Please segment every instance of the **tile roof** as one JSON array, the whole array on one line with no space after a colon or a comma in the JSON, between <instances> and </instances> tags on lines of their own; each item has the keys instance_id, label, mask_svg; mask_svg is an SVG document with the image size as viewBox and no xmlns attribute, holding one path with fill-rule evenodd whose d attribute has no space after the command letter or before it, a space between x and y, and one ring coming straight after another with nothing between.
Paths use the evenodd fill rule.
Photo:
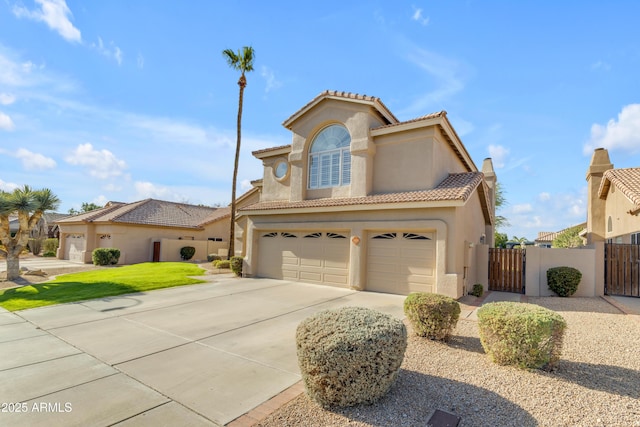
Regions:
<instances>
[{"instance_id":1,"label":"tile roof","mask_svg":"<svg viewBox=\"0 0 640 427\"><path fill-rule=\"evenodd\" d=\"M201 228L205 225L230 216L230 208L214 208L150 199L140 201L127 204L118 202L110 202L103 208L70 217L57 221L57 223L98 222L107 222L128 224L149 225L186 228Z\"/></svg>"},{"instance_id":2,"label":"tile roof","mask_svg":"<svg viewBox=\"0 0 640 427\"><path fill-rule=\"evenodd\" d=\"M291 147L291 143L287 145L279 146L266 148L253 151L252 154L253 156L261 154L286 148L290 148Z\"/></svg>"},{"instance_id":3,"label":"tile roof","mask_svg":"<svg viewBox=\"0 0 640 427\"><path fill-rule=\"evenodd\" d=\"M456 201L466 201L477 187L483 182L483 174L478 172L451 174L434 189L369 195L364 197L346 198L331 198L313 199L295 202L283 201L274 201L260 202L240 209L241 211L316 208L344 206L367 205L394 203L427 202Z\"/></svg>"},{"instance_id":4,"label":"tile roof","mask_svg":"<svg viewBox=\"0 0 640 427\"><path fill-rule=\"evenodd\" d=\"M568 227L559 231L551 232L538 232L538 237L534 240L537 242L552 242L559 235L566 231L576 227L580 227L582 229L586 228L587 224L588 223L584 222L579 224Z\"/></svg>"},{"instance_id":5,"label":"tile roof","mask_svg":"<svg viewBox=\"0 0 640 427\"><path fill-rule=\"evenodd\" d=\"M325 90L293 114L281 124L289 129L289 125L297 118L313 106L317 104L324 99L329 98L337 98L347 100L353 100L361 102L365 102L373 105L380 114L391 124L399 121L379 98L371 96L357 94L349 92L339 91Z\"/></svg>"},{"instance_id":6,"label":"tile roof","mask_svg":"<svg viewBox=\"0 0 640 427\"><path fill-rule=\"evenodd\" d=\"M604 172L602 181L599 190L600 198L605 199L611 183L628 198L635 206L629 213L636 215L640 212L640 168L626 168L624 169L611 169Z\"/></svg>"},{"instance_id":7,"label":"tile roof","mask_svg":"<svg viewBox=\"0 0 640 427\"><path fill-rule=\"evenodd\" d=\"M379 129L392 127L410 123L414 123L435 118L445 117L447 113L444 109L441 111L432 113L419 117L405 121L401 122L393 123L385 125L376 128L374 129Z\"/></svg>"}]
</instances>

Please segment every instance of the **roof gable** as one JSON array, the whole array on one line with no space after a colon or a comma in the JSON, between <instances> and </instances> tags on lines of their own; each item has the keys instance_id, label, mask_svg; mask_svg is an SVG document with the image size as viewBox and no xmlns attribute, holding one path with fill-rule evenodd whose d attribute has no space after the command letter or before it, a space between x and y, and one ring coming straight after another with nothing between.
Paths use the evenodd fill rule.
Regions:
<instances>
[{"instance_id":1,"label":"roof gable","mask_svg":"<svg viewBox=\"0 0 640 427\"><path fill-rule=\"evenodd\" d=\"M640 211L640 168L627 168L623 169L612 169L605 171L598 192L600 199L606 199L611 185L613 184L619 191L623 193L626 197L634 206L629 212L631 215L637 215Z\"/></svg>"},{"instance_id":2,"label":"roof gable","mask_svg":"<svg viewBox=\"0 0 640 427\"><path fill-rule=\"evenodd\" d=\"M396 123L399 121L382 102L379 98L371 96L355 94L348 92L344 92L326 90L320 94L292 115L281 124L288 129L292 129L293 123L306 114L310 110L324 101L328 99L332 99L340 101L356 103L368 105L374 109L388 124Z\"/></svg>"}]
</instances>

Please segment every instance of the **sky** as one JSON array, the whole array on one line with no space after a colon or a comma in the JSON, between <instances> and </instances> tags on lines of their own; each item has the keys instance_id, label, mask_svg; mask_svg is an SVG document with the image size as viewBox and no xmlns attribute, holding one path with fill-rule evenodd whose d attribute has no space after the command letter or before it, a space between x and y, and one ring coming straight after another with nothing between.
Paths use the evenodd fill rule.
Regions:
<instances>
[{"instance_id":1,"label":"sky","mask_svg":"<svg viewBox=\"0 0 640 427\"><path fill-rule=\"evenodd\" d=\"M614 167L640 167L640 25L640 2L632 1L424 1L241 1L193 0L184 2L147 0L113 0L98 2L67 0L0 0L0 190L9 191L26 184L36 189L49 188L62 200L58 212L80 209L82 203L131 202L148 198L207 205L227 205L230 201L238 101L238 72L228 66L221 51L251 45L255 51L254 71L247 74L242 127L242 147L238 180L240 193L252 187L249 181L262 178L262 165L250 152L291 143L291 133L281 123L326 89L376 96L402 121L444 110L478 168L490 156L507 203L499 212L510 224L498 231L533 240L540 231L557 231L585 221L587 200L585 176L594 147L607 148Z\"/></svg>"}]
</instances>

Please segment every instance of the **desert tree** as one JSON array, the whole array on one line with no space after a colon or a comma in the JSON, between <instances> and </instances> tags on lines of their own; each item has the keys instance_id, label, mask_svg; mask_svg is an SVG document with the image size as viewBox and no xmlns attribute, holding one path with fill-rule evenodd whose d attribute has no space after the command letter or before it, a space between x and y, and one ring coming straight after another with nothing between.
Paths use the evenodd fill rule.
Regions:
<instances>
[{"instance_id":1,"label":"desert tree","mask_svg":"<svg viewBox=\"0 0 640 427\"><path fill-rule=\"evenodd\" d=\"M0 191L0 241L4 246L3 253L6 257L7 271L7 280L14 280L19 277L20 272L19 265L19 257L29 240L31 230L36 228L43 216L44 212L56 209L60 202L57 196L49 189L34 190L26 185L11 192ZM10 227L11 216L17 218L19 228L13 236Z\"/></svg>"}]
</instances>

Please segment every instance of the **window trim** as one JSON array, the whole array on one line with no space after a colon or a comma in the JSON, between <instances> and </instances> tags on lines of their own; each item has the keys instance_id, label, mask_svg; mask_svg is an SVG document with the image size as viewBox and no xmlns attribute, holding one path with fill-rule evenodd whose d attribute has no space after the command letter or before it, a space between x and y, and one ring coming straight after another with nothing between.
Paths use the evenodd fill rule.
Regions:
<instances>
[{"instance_id":1,"label":"window trim","mask_svg":"<svg viewBox=\"0 0 640 427\"><path fill-rule=\"evenodd\" d=\"M351 155L350 151L351 141L351 136L347 128L340 124L332 124L325 127L317 133L310 145L308 155L307 189L312 190L346 186L351 184ZM334 126L342 128L349 137L349 144L343 147L339 147L327 150L313 152L313 146L324 132Z\"/></svg>"}]
</instances>

